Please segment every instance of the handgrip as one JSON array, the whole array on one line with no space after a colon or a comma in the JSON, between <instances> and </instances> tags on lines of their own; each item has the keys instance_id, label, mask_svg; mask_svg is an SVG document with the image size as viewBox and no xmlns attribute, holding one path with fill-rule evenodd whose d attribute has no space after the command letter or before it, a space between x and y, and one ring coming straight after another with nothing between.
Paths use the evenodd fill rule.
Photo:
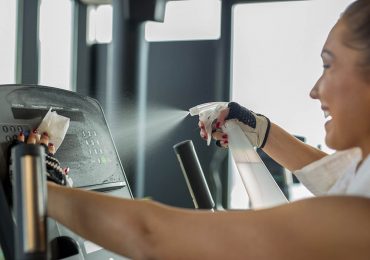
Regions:
<instances>
[{"instance_id":1,"label":"handgrip","mask_svg":"<svg viewBox=\"0 0 370 260\"><path fill-rule=\"evenodd\" d=\"M209 189L202 169L197 156L195 149L191 140L187 140L177 144L173 146L178 159L186 181L187 185L192 197L195 207L199 209L213 209L215 205Z\"/></svg>"},{"instance_id":2,"label":"handgrip","mask_svg":"<svg viewBox=\"0 0 370 260\"><path fill-rule=\"evenodd\" d=\"M47 259L47 243L46 210L46 173L45 154L44 147L38 145L21 144L14 146L11 150L11 164L10 169L13 176L13 190L14 212L16 222L15 243L15 249L16 259Z\"/></svg>"}]
</instances>

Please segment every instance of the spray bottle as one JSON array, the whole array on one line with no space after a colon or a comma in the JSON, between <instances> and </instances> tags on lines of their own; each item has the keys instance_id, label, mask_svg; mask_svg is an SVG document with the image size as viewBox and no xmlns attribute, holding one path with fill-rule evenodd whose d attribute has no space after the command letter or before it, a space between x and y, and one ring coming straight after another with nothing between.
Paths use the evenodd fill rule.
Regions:
<instances>
[{"instance_id":1,"label":"spray bottle","mask_svg":"<svg viewBox=\"0 0 370 260\"><path fill-rule=\"evenodd\" d=\"M280 189L247 137L237 123L227 120L221 129L228 135L228 145L248 195L253 208L266 208L283 204L288 202L282 191ZM228 102L211 102L196 106L189 109L190 115L198 115L200 121L204 122L207 135L207 144L210 144L212 132L212 126L215 122L223 109L227 108Z\"/></svg>"}]
</instances>

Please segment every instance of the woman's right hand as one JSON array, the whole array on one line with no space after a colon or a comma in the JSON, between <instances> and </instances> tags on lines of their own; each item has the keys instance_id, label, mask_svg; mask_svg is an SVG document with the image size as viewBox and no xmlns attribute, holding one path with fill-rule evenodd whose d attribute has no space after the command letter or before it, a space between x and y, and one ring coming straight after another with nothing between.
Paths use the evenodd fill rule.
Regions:
<instances>
[{"instance_id":1,"label":"woman's right hand","mask_svg":"<svg viewBox=\"0 0 370 260\"><path fill-rule=\"evenodd\" d=\"M220 111L220 114L216 121L212 126L212 138L216 141L216 145L220 147L227 148L228 146L228 138L227 134L222 131L222 128L229 113L229 109L228 107ZM198 125L200 129L200 137L207 141L208 135L205 129L205 125L204 122L200 121L199 120Z\"/></svg>"},{"instance_id":2,"label":"woman's right hand","mask_svg":"<svg viewBox=\"0 0 370 260\"><path fill-rule=\"evenodd\" d=\"M212 138L216 140L216 144L221 147L227 148L229 142L227 134L222 131L222 127L226 121L233 121L238 124L253 146L260 148L263 148L266 142L270 128L270 122L268 118L260 114L257 114L250 110L242 106L235 102L229 102L228 107L222 110L218 118L212 127ZM208 135L205 130L204 123L205 122L199 121L200 135L203 139L207 140Z\"/></svg>"}]
</instances>

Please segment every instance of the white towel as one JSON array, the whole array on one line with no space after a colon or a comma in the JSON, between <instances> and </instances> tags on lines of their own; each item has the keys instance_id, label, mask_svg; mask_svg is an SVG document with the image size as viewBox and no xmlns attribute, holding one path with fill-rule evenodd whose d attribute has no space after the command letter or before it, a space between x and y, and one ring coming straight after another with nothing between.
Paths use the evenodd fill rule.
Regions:
<instances>
[{"instance_id":1,"label":"white towel","mask_svg":"<svg viewBox=\"0 0 370 260\"><path fill-rule=\"evenodd\" d=\"M66 117L59 115L58 115L56 111L52 111L52 108L50 108L38 128L39 133L44 133L44 132L48 133L49 138L49 142L54 144L56 150L59 148L63 141L69 127L70 119Z\"/></svg>"}]
</instances>

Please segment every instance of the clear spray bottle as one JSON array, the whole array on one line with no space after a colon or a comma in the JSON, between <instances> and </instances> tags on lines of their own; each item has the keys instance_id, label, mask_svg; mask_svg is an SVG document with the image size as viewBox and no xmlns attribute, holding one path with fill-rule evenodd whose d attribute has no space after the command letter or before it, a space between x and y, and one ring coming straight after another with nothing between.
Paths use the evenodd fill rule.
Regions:
<instances>
[{"instance_id":1,"label":"clear spray bottle","mask_svg":"<svg viewBox=\"0 0 370 260\"><path fill-rule=\"evenodd\" d=\"M228 136L228 145L244 186L249 197L253 209L266 208L271 207L287 203L288 201L259 156L247 137L243 132L239 125L232 121L226 121L222 128L222 129ZM189 109L190 115L198 115L200 121L204 122L208 138L207 143L209 146L212 136L212 124L214 124L223 109L227 107L228 102L211 102L196 106Z\"/></svg>"}]
</instances>

